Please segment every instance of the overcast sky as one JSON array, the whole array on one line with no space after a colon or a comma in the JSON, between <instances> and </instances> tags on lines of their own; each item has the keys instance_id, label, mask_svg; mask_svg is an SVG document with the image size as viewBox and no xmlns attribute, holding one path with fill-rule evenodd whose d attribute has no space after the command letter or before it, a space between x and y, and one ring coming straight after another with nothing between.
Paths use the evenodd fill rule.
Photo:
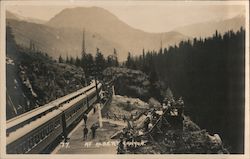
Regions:
<instances>
[{"instance_id":1,"label":"overcast sky","mask_svg":"<svg viewBox=\"0 0 250 159\"><path fill-rule=\"evenodd\" d=\"M205 5L189 3L179 4L167 3L163 5L143 5L145 4L135 5L132 4L128 5L95 5L106 9L117 16L117 17L131 26L135 28L143 30L149 32L164 32L169 31L177 27L186 25L196 23L215 20L219 20L231 18L240 15L244 15L245 11L245 7L242 5ZM77 7L72 5L62 6L48 5L50 6L24 5L10 5L5 8L10 11L18 14L25 17L29 17L44 20L48 20L61 11L66 8ZM80 5L86 7L94 6L89 4L87 5Z\"/></svg>"}]
</instances>

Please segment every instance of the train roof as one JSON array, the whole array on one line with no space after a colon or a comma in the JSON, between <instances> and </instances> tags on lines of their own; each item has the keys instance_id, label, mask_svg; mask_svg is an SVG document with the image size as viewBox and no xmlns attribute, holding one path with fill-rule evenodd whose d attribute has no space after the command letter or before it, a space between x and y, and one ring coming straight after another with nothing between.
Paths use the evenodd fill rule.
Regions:
<instances>
[{"instance_id":1,"label":"train roof","mask_svg":"<svg viewBox=\"0 0 250 159\"><path fill-rule=\"evenodd\" d=\"M45 106L40 106L40 107L27 112L11 119L6 122L6 128L8 129L28 120L44 112L57 106L67 100L82 93L95 86L94 82L93 84L92 82L89 86L85 87L67 95L59 98L49 103L44 105Z\"/></svg>"}]
</instances>

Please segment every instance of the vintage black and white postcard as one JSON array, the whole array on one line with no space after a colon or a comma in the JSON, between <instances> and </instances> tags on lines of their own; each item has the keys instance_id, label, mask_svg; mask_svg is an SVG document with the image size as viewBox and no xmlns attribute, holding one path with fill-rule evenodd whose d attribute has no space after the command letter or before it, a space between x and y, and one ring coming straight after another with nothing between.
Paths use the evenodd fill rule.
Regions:
<instances>
[{"instance_id":1,"label":"vintage black and white postcard","mask_svg":"<svg viewBox=\"0 0 250 159\"><path fill-rule=\"evenodd\" d=\"M243 1L59 1L35 1L1 1L1 77L0 82L1 94L1 158L101 158L138 158L233 158L248 159L249 155L249 1Z\"/></svg>"}]
</instances>

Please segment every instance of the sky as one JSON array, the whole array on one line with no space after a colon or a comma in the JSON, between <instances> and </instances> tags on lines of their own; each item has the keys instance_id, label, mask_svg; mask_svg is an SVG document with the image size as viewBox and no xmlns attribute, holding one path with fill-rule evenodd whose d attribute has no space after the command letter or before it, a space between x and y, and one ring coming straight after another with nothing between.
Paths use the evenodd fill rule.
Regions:
<instances>
[{"instance_id":1,"label":"sky","mask_svg":"<svg viewBox=\"0 0 250 159\"><path fill-rule=\"evenodd\" d=\"M96 6L104 8L109 11L115 15L121 20L133 27L147 32L166 32L174 29L178 27L196 23L204 22L209 21L219 20L231 18L240 15L244 15L245 9L244 5L206 5L199 3L194 5L194 3L181 3L175 4L171 3L157 4L134 4L132 3L128 5L120 5L122 4L114 5L106 5L108 4L101 5L85 4L80 6L87 7ZM80 5L71 5L25 5L9 5L5 8L10 11L24 17L36 18L37 19L46 20L46 21L50 19L61 11L66 8L72 8Z\"/></svg>"}]
</instances>

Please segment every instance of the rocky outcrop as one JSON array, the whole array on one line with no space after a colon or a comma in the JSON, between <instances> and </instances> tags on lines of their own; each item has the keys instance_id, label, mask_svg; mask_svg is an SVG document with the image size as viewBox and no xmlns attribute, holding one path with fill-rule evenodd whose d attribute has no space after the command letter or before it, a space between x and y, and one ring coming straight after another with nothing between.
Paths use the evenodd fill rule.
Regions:
<instances>
[{"instance_id":1,"label":"rocky outcrop","mask_svg":"<svg viewBox=\"0 0 250 159\"><path fill-rule=\"evenodd\" d=\"M124 68L112 67L110 67L103 71L103 73L105 78L111 78L115 79L114 82L114 86L116 94L123 95L130 97L139 98L147 102L150 97L149 89L150 87L150 83L147 75L141 71Z\"/></svg>"},{"instance_id":2,"label":"rocky outcrop","mask_svg":"<svg viewBox=\"0 0 250 159\"><path fill-rule=\"evenodd\" d=\"M129 117L133 116L133 129L130 129L129 126L117 132L110 137L113 139L122 139L124 146L122 152L124 154L226 154L230 152L225 148L221 138L220 138L219 134L211 134L206 130L201 128L196 124L187 116L183 115L182 125L182 129L174 129L173 126L159 126L160 130L148 132L144 131L143 127L147 117L147 113L150 108L149 104L142 101L136 98L130 98L123 96L114 96L111 104L103 108L103 114L104 118L107 118L107 112L109 112L109 119L112 120L122 121L124 116ZM121 153L120 148L118 148L118 153ZM161 131L165 133L158 134L161 129ZM137 146L131 144L136 142ZM161 108L155 107L156 110ZM133 138L132 142L129 139ZM126 119L131 120L131 118L129 118Z\"/></svg>"}]
</instances>

